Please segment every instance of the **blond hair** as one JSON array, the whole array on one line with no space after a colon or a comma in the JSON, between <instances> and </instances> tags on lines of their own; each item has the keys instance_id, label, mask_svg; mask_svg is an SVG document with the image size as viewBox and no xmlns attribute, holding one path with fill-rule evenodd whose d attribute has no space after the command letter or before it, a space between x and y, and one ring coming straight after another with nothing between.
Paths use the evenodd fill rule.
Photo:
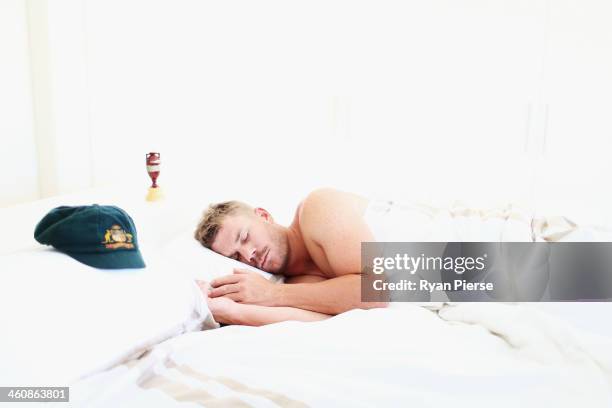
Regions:
<instances>
[{"instance_id":1,"label":"blond hair","mask_svg":"<svg viewBox=\"0 0 612 408\"><path fill-rule=\"evenodd\" d=\"M208 208L205 210L201 219L195 232L195 239L207 248L211 248L217 234L221 227L223 222L226 217L251 208L251 207L246 204L239 201L226 201L215 204L210 204Z\"/></svg>"}]
</instances>

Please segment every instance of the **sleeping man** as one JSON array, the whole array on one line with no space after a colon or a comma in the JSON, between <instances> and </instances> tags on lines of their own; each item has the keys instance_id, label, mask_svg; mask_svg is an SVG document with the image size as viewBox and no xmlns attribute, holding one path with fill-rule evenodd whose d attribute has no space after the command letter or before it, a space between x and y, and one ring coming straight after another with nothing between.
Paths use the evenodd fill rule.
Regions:
<instances>
[{"instance_id":1,"label":"sleeping man","mask_svg":"<svg viewBox=\"0 0 612 408\"><path fill-rule=\"evenodd\" d=\"M208 296L209 308L218 322L227 324L262 325L286 320L315 321L356 308L366 309L386 306L385 302L362 302L360 284L361 242L375 240L364 219L364 214L368 206L368 199L352 194L328 189L321 189L313 192L298 206L292 223L287 227L277 224L270 213L262 208L254 208L237 200L211 205L205 212L195 234L196 239L203 245L218 253L274 274L285 275L284 283L275 284L256 273L236 269L233 274L214 279L210 284L199 282L202 289Z\"/></svg>"}]
</instances>

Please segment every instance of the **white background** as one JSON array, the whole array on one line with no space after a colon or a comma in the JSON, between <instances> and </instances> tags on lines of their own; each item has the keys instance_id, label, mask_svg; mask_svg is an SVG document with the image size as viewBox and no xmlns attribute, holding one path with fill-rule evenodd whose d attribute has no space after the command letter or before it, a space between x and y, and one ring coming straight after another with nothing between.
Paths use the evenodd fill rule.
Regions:
<instances>
[{"instance_id":1,"label":"white background","mask_svg":"<svg viewBox=\"0 0 612 408\"><path fill-rule=\"evenodd\" d=\"M534 212L568 215L580 222L611 223L612 196L609 191L612 114L612 3L605 0L581 0L285 1L3 0L0 4L0 147L0 206L120 182L145 190L149 183L143 162L146 151L162 152L161 186L198 190L221 190L230 184L240 197L257 200L273 209L277 200L296 203L314 188L327 185L383 198L451 201L458 200L483 206L515 201Z\"/></svg>"}]
</instances>

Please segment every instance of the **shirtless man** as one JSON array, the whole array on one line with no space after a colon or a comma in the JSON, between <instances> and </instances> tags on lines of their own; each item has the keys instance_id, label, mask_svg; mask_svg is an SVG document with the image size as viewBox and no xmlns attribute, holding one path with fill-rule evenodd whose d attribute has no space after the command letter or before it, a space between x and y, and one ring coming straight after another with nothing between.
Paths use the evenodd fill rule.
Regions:
<instances>
[{"instance_id":1,"label":"shirtless man","mask_svg":"<svg viewBox=\"0 0 612 408\"><path fill-rule=\"evenodd\" d=\"M288 228L275 223L271 214L262 208L253 208L241 202L233 201L211 205L204 215L194 235L200 243L216 252L274 274L281 274L286 277L284 284L274 284L258 274L236 269L233 274L217 278L210 283L212 290L204 283L200 283L202 290L208 294L209 306L216 320L222 323L250 325L261 325L288 320L312 321L319 320L356 308L366 309L386 306L385 302L361 302L360 282L361 242L375 240L363 218L368 202L365 198L352 194L329 189L312 191L298 207L293 221Z\"/></svg>"}]
</instances>

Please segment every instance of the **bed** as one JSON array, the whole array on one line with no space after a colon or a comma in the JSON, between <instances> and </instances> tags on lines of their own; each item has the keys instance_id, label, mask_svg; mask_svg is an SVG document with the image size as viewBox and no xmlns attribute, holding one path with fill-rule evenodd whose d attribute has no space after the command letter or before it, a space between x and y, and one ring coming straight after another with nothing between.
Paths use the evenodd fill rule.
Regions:
<instances>
[{"instance_id":1,"label":"bed","mask_svg":"<svg viewBox=\"0 0 612 408\"><path fill-rule=\"evenodd\" d=\"M572 304L392 304L388 309L356 310L316 323L285 322L262 327L218 326L193 284L193 278L207 279L230 272L237 264L201 248L190 236L204 205L219 198L220 193L193 198L177 194L160 203L145 203L142 192L117 187L92 190L0 210L0 221L11 234L1 234L0 261L3 283L0 287L0 321L4 334L0 340L0 386L70 386L71 406L203 406L222 407L391 406L436 407L445 404L462 407L569 406L612 407L612 334L608 320L612 309L608 303ZM135 219L146 270L109 272L92 269L32 240L34 224L55 205L114 204L124 209Z\"/></svg>"}]
</instances>

